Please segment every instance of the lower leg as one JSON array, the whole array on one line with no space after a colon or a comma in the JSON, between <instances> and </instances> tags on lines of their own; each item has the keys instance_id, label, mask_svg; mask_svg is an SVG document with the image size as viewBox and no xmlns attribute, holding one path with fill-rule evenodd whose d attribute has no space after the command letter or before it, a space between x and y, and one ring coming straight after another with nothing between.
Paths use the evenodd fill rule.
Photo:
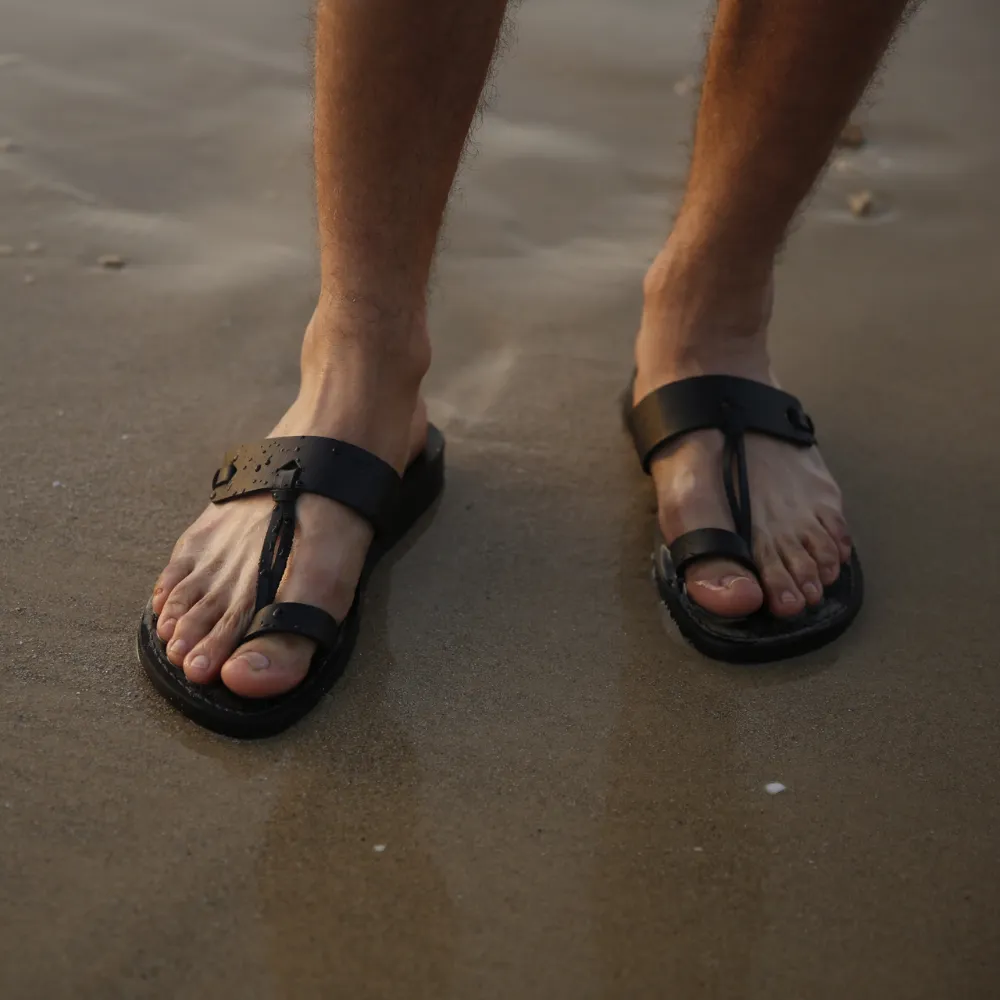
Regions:
<instances>
[{"instance_id":1,"label":"lower leg","mask_svg":"<svg viewBox=\"0 0 1000 1000\"><path fill-rule=\"evenodd\" d=\"M775 259L793 216L817 179L848 116L866 88L905 11L907 0L815 0L797 5L780 0L721 0L709 49L688 186L673 232L646 276L643 320L637 342L637 399L658 386L691 375L722 372L772 382L766 343ZM722 614L746 614L766 599L774 613L789 615L821 599L821 584L832 582L850 548L836 487L815 449L803 453L771 440L753 437L748 442L752 492L758 516L754 555L763 571L765 596L744 569L719 561L695 565L687 575L690 594L707 607ZM709 431L689 437L654 463L662 525L669 539L695 527L732 526L721 488L721 435Z\"/></svg>"},{"instance_id":2,"label":"lower leg","mask_svg":"<svg viewBox=\"0 0 1000 1000\"><path fill-rule=\"evenodd\" d=\"M405 459L405 429L431 356L425 321L425 293L438 234L450 189L500 32L507 0L435 0L417 5L400 0L319 0L316 11L316 88L314 136L321 270L321 296L302 348L302 396L314 406L334 408L335 415L365 440L358 440L399 466ZM364 427L376 410L380 429Z\"/></svg>"},{"instance_id":3,"label":"lower leg","mask_svg":"<svg viewBox=\"0 0 1000 1000\"><path fill-rule=\"evenodd\" d=\"M302 346L302 374L299 395L273 433L336 437L367 448L401 471L422 444L427 425L418 392L431 355L425 321L425 291L443 211L503 22L506 0L424 0L317 0L315 152L322 290ZM252 614L256 568L271 507L270 498L252 498L208 509L182 537L158 582L153 604L170 660L196 682L207 683L218 677L239 694L269 697L291 688L306 675L313 644L293 637L263 637L235 650ZM299 500L295 546L276 600L313 603L341 620L349 609L371 539L370 526L347 508L308 494Z\"/></svg>"}]
</instances>

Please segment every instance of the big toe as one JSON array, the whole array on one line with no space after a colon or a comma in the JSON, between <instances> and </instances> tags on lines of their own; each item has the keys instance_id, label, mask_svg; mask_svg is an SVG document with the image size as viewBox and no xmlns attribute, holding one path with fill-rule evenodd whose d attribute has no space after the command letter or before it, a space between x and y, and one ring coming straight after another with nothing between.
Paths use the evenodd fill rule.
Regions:
<instances>
[{"instance_id":1,"label":"big toe","mask_svg":"<svg viewBox=\"0 0 1000 1000\"><path fill-rule=\"evenodd\" d=\"M723 617L744 617L756 611L762 606L764 598L763 592L758 582L751 572L738 564L723 560L707 560L693 564L685 573L685 587L691 599L708 611Z\"/></svg>"},{"instance_id":2,"label":"big toe","mask_svg":"<svg viewBox=\"0 0 1000 1000\"><path fill-rule=\"evenodd\" d=\"M315 648L311 641L299 637L281 636L255 639L238 648L221 669L221 679L228 688L240 696L251 698L264 698L273 697L286 693L301 683L307 674Z\"/></svg>"}]
</instances>

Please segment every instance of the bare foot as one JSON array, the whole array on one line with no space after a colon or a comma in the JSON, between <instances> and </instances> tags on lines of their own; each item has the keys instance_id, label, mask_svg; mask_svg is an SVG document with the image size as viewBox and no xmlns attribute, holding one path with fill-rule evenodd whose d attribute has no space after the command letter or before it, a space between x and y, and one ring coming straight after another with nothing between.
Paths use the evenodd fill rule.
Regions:
<instances>
[{"instance_id":1,"label":"bare foot","mask_svg":"<svg viewBox=\"0 0 1000 1000\"><path fill-rule=\"evenodd\" d=\"M271 697L290 690L305 678L315 646L310 640L291 636L265 636L238 647L253 615L258 562L274 501L269 495L209 506L180 538L154 589L153 610L158 616L157 633L166 645L168 657L192 682L206 684L220 678L235 693L248 697ZM398 356L363 357L357 342L339 344L314 316L303 349L303 380L299 396L269 436L313 435L335 437L368 449L401 471L424 447L427 425L425 408L417 393L425 365L420 359L400 365ZM294 546L276 600L315 604L341 622L350 609L373 533L369 523L349 509L320 496L305 494L299 498Z\"/></svg>"},{"instance_id":2,"label":"bare foot","mask_svg":"<svg viewBox=\"0 0 1000 1000\"><path fill-rule=\"evenodd\" d=\"M746 450L753 515L753 550L764 588L746 568L722 559L698 561L685 572L686 589L693 600L711 612L728 617L743 617L766 605L774 615L789 618L822 601L823 587L837 580L841 563L849 560L852 544L842 510L841 495L817 448L804 449L757 434L747 434ZM636 349L637 370L635 403L655 388L681 379L706 374L729 374L776 385L766 349L766 329L772 307L769 276L748 291L713 282L703 267L695 273L664 252L647 276L644 314ZM723 437L720 431L703 431L687 435L655 458L651 470L657 491L660 526L669 543L685 532L706 527L734 528L723 485Z\"/></svg>"}]
</instances>

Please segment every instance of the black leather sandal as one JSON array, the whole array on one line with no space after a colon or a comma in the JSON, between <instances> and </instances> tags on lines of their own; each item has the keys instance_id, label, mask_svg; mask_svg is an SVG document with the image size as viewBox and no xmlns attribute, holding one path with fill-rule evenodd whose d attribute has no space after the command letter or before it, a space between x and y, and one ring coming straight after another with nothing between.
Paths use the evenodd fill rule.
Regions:
<instances>
[{"instance_id":1,"label":"black leather sandal","mask_svg":"<svg viewBox=\"0 0 1000 1000\"><path fill-rule=\"evenodd\" d=\"M804 449L816 443L813 423L795 397L765 384L737 377L710 375L681 380L653 391L633 407L631 388L624 398L624 419L647 475L657 452L682 436L702 429L719 429L725 436L722 477L736 532L715 527L690 531L668 544L657 527L653 574L660 594L681 634L700 652L718 660L747 663L774 661L817 649L841 635L857 615L863 600L863 577L856 551L842 567L838 579L824 590L823 602L790 619L777 618L765 607L751 615L737 619L714 615L689 598L684 587L684 572L697 560L726 557L761 577L752 554L752 515L745 451L746 433L764 434Z\"/></svg>"},{"instance_id":2,"label":"black leather sandal","mask_svg":"<svg viewBox=\"0 0 1000 1000\"><path fill-rule=\"evenodd\" d=\"M239 448L229 454L213 479L212 503L224 503L270 491L276 501L260 559L254 617L242 642L267 634L294 634L312 639L317 647L305 680L288 693L269 699L248 699L231 692L220 680L208 685L190 684L182 670L171 663L155 630L157 619L148 604L140 622L137 646L140 662L157 690L184 714L208 729L235 738L267 737L282 731L307 714L342 674L356 640L363 593L368 577L379 558L412 527L440 494L444 480L444 440L440 432L431 425L425 450L410 464L401 478L386 462L359 447L333 439L317 437L282 437ZM305 492L319 494L349 507L371 522L376 532L352 606L344 621L340 623L322 609L301 603L273 603L294 542L297 497Z\"/></svg>"}]
</instances>

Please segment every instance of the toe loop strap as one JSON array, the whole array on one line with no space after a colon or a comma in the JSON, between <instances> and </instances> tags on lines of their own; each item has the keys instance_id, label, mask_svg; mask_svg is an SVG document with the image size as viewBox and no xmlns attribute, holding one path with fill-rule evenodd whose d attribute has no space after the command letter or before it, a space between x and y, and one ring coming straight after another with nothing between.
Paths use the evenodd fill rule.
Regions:
<instances>
[{"instance_id":1,"label":"toe loop strap","mask_svg":"<svg viewBox=\"0 0 1000 1000\"><path fill-rule=\"evenodd\" d=\"M749 547L742 537L734 532L717 528L704 528L688 532L679 536L669 547L671 561L678 578L682 578L686 568L696 561L710 558L731 560L743 566L758 577L758 571Z\"/></svg>"},{"instance_id":2,"label":"toe loop strap","mask_svg":"<svg viewBox=\"0 0 1000 1000\"><path fill-rule=\"evenodd\" d=\"M283 634L292 634L313 640L323 650L329 650L335 647L340 629L338 622L327 612L314 606L300 603L286 602L270 604L256 613L244 638L243 643L264 635Z\"/></svg>"}]
</instances>

